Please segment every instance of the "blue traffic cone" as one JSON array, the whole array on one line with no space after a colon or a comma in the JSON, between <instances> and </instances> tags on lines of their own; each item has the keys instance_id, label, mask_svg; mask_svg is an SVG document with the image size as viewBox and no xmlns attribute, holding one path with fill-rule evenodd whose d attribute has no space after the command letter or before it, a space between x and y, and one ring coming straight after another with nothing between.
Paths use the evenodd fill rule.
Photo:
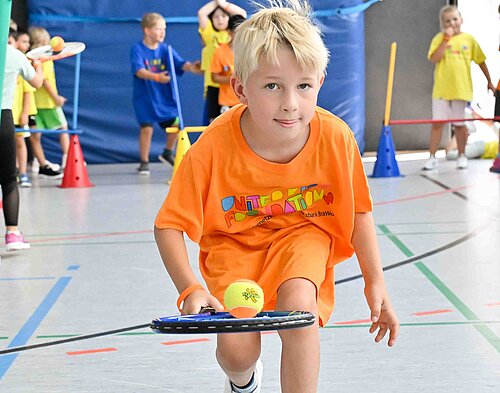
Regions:
<instances>
[{"instance_id":1,"label":"blue traffic cone","mask_svg":"<svg viewBox=\"0 0 500 393\"><path fill-rule=\"evenodd\" d=\"M397 177L401 176L399 170L397 162L395 156L395 149L390 128L390 126L388 125L382 127L381 136L380 136L377 154L377 159L374 168L373 172L372 177Z\"/></svg>"}]
</instances>

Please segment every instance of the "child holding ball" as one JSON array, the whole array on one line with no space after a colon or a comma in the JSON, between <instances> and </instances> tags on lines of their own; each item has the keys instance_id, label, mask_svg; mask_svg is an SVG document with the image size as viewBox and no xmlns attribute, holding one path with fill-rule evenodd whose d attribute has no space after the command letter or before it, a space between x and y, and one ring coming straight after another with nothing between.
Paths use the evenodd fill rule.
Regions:
<instances>
[{"instance_id":1,"label":"child holding ball","mask_svg":"<svg viewBox=\"0 0 500 393\"><path fill-rule=\"evenodd\" d=\"M234 37L235 67L231 84L241 103L221 115L210 125L187 153L173 179L169 193L155 220L155 237L165 266L183 300L182 314L194 314L207 305L222 312L224 291L234 281L244 279L256 281L264 292L264 310L301 310L315 313L317 322L312 327L279 331L282 344L281 371L281 390L288 393L316 393L320 366L319 326L326 325L334 307L334 266L356 252L365 282L365 296L370 309L371 333L377 332L375 341L379 342L389 332L388 346L395 344L400 327L386 290L373 221L371 199L359 152L352 132L342 120L316 106L318 94L324 79L329 56L318 29L313 23L309 5L304 0L270 1L270 8L263 8L239 26ZM257 333L218 334L216 357L226 375L225 392L260 392L262 382L261 335ZM199 264L207 289L198 282L189 263L183 233L200 245Z\"/></svg>"}]
</instances>

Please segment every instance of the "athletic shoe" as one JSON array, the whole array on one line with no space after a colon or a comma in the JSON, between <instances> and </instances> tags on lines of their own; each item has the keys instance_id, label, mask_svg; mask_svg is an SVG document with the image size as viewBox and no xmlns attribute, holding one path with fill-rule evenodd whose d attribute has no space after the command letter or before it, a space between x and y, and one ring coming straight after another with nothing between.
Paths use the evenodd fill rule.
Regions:
<instances>
[{"instance_id":1,"label":"athletic shoe","mask_svg":"<svg viewBox=\"0 0 500 393\"><path fill-rule=\"evenodd\" d=\"M460 155L457 159L457 169L466 169L468 166L468 160L466 156L464 155Z\"/></svg>"},{"instance_id":2,"label":"athletic shoe","mask_svg":"<svg viewBox=\"0 0 500 393\"><path fill-rule=\"evenodd\" d=\"M260 393L262 383L263 367L262 363L260 359L259 358L256 364L253 376L254 381L256 381L256 386L250 391L247 393ZM224 389L224 393L236 393L240 391L246 392L248 391L243 389L239 390L233 390L236 389L228 378L227 377L225 382Z\"/></svg>"},{"instance_id":3,"label":"athletic shoe","mask_svg":"<svg viewBox=\"0 0 500 393\"><path fill-rule=\"evenodd\" d=\"M54 171L48 164L43 167L39 167L39 173L40 177L45 178L57 179L61 179L64 175L58 171Z\"/></svg>"},{"instance_id":4,"label":"athletic shoe","mask_svg":"<svg viewBox=\"0 0 500 393\"><path fill-rule=\"evenodd\" d=\"M46 165L48 165L52 170L57 172L58 171L60 172L62 168L61 167L59 164L56 164L51 162L47 160L46 161Z\"/></svg>"},{"instance_id":5,"label":"athletic shoe","mask_svg":"<svg viewBox=\"0 0 500 393\"><path fill-rule=\"evenodd\" d=\"M492 167L488 170L491 172L496 173L500 173L500 157L498 156L497 156L494 161Z\"/></svg>"},{"instance_id":6,"label":"athletic shoe","mask_svg":"<svg viewBox=\"0 0 500 393\"><path fill-rule=\"evenodd\" d=\"M426 162L423 168L423 170L432 170L436 169L438 165L438 161L437 158L433 157L430 157Z\"/></svg>"},{"instance_id":7,"label":"athletic shoe","mask_svg":"<svg viewBox=\"0 0 500 393\"><path fill-rule=\"evenodd\" d=\"M26 173L19 175L19 179L20 187L27 188L31 187L32 185L32 183L30 182L28 177Z\"/></svg>"},{"instance_id":8,"label":"athletic shoe","mask_svg":"<svg viewBox=\"0 0 500 393\"><path fill-rule=\"evenodd\" d=\"M137 168L138 174L144 176L148 176L150 175L149 164L148 162L140 162L140 166Z\"/></svg>"},{"instance_id":9,"label":"athletic shoe","mask_svg":"<svg viewBox=\"0 0 500 393\"><path fill-rule=\"evenodd\" d=\"M165 149L164 149L162 153L158 157L159 160L164 163L168 163L172 165L174 165L175 158L173 152L169 150Z\"/></svg>"},{"instance_id":10,"label":"athletic shoe","mask_svg":"<svg viewBox=\"0 0 500 393\"><path fill-rule=\"evenodd\" d=\"M5 238L6 247L7 251L12 251L28 249L30 248L30 244L24 241L24 239L22 233L18 231L14 232L8 232L6 233Z\"/></svg>"}]
</instances>

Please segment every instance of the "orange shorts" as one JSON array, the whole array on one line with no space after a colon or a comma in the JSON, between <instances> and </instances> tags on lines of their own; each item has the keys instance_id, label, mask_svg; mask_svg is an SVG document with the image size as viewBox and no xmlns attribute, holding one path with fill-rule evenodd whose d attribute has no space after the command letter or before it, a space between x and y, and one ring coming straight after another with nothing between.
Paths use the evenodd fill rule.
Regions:
<instances>
[{"instance_id":1,"label":"orange shorts","mask_svg":"<svg viewBox=\"0 0 500 393\"><path fill-rule=\"evenodd\" d=\"M263 288L265 301L264 310L274 310L277 298L277 289L286 281L293 278L306 278L316 286L320 325L324 326L330 317L334 304L334 287L333 266L328 263L332 248L332 240L326 233L311 224L290 231L282 230L282 235L274 236L265 249L256 249L226 242L221 246L217 246L201 259L201 271L209 290L219 301L223 302L224 292L229 284L240 279L247 279L255 281Z\"/></svg>"}]
</instances>

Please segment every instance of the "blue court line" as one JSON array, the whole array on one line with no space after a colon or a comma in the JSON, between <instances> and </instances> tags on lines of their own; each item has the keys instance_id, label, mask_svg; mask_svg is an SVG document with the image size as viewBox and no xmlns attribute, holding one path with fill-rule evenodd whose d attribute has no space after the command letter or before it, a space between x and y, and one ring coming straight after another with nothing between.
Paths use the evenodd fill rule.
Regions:
<instances>
[{"instance_id":1,"label":"blue court line","mask_svg":"<svg viewBox=\"0 0 500 393\"><path fill-rule=\"evenodd\" d=\"M70 281L72 277L66 276L62 276L58 280L28 320L9 344L7 348L10 348L25 345L34 333L64 290ZM14 353L0 356L0 380L2 379L19 354L20 353Z\"/></svg>"},{"instance_id":2,"label":"blue court line","mask_svg":"<svg viewBox=\"0 0 500 393\"><path fill-rule=\"evenodd\" d=\"M56 279L56 277L52 277L48 276L49 277L20 277L4 278L0 278L0 281L19 281L40 280L52 280Z\"/></svg>"},{"instance_id":3,"label":"blue court line","mask_svg":"<svg viewBox=\"0 0 500 393\"><path fill-rule=\"evenodd\" d=\"M69 265L67 268L68 271L77 270L80 268L80 265Z\"/></svg>"}]
</instances>

